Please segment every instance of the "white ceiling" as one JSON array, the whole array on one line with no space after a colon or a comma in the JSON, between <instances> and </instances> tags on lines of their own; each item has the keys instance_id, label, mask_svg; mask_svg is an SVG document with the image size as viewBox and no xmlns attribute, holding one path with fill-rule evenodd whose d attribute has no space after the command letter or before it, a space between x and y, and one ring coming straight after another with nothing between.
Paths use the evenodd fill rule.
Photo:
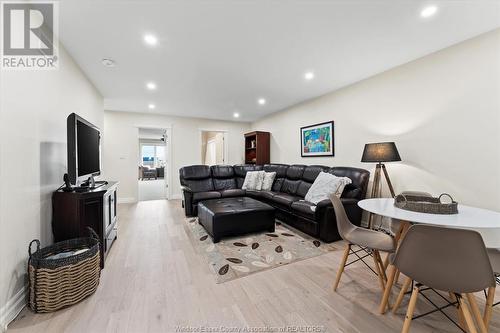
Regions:
<instances>
[{"instance_id":1,"label":"white ceiling","mask_svg":"<svg viewBox=\"0 0 500 333\"><path fill-rule=\"evenodd\" d=\"M488 31L500 27L500 0L443 1L361 0L327 1L258 0L252 1L223 0L215 1L106 1L62 0L60 7L60 39L104 97L106 110L162 113L162 114L233 120L233 112L240 112L240 121L250 121L300 102L329 92ZM421 19L420 10L430 3L439 6L438 14L429 19ZM159 39L159 45L153 48L144 44L142 37L146 33L154 33ZM112 58L117 62L114 68L103 67L101 58ZM315 71L316 78L308 83L304 79L304 73L309 70ZM145 88L146 81L156 81L158 88L154 93ZM262 96L269 102L264 106L259 106L256 100ZM148 103L155 103L155 111L148 111Z\"/></svg>"}]
</instances>

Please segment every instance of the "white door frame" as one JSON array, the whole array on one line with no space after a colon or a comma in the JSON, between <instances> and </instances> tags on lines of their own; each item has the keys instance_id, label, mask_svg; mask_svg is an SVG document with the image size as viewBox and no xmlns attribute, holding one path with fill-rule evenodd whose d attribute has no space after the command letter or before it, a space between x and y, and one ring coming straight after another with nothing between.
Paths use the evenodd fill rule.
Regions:
<instances>
[{"instance_id":1,"label":"white door frame","mask_svg":"<svg viewBox=\"0 0 500 333\"><path fill-rule=\"evenodd\" d=\"M199 128L199 138L198 140L200 145L199 162L201 164L203 164L202 153L201 155L202 149L202 133L205 132L219 132L223 133L223 143L224 149L223 164L229 164L229 157L228 150L229 152L228 145L228 130L215 129L203 128Z\"/></svg>"},{"instance_id":2,"label":"white door frame","mask_svg":"<svg viewBox=\"0 0 500 333\"><path fill-rule=\"evenodd\" d=\"M168 176L164 178L166 182L167 189L166 194L166 200L170 200L172 196L172 150L173 145L172 134L172 129L171 125L165 126L138 125L134 126L139 129L150 129L165 130L167 138L165 147L167 151L167 166L166 171ZM137 190L138 194L138 182L136 182ZM141 154L140 150L138 154Z\"/></svg>"}]
</instances>

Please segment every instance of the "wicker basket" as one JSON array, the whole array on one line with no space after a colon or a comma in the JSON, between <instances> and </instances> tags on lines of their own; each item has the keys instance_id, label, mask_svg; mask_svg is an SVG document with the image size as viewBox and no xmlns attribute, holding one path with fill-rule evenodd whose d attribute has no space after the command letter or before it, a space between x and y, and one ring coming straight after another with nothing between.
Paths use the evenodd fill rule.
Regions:
<instances>
[{"instance_id":1,"label":"wicker basket","mask_svg":"<svg viewBox=\"0 0 500 333\"><path fill-rule=\"evenodd\" d=\"M100 273L100 259L99 242L97 236L93 230L89 228L91 238L80 238L63 241L41 249L39 240L33 240L29 246L28 281L29 279L29 305L32 310L39 313L52 312L77 303L95 292L99 283ZM89 248L85 252L64 258L54 259L48 259L49 256L68 251L84 249ZM37 243L37 249L33 254L30 249L33 243Z\"/></svg>"},{"instance_id":2,"label":"wicker basket","mask_svg":"<svg viewBox=\"0 0 500 333\"><path fill-rule=\"evenodd\" d=\"M396 196L394 201L394 205L399 208L411 211L424 213L435 214L447 214L449 215L458 213L458 204L448 193L444 193L437 197L418 195L409 195L401 194ZM444 196L450 197L451 203L442 203L440 199Z\"/></svg>"}]
</instances>

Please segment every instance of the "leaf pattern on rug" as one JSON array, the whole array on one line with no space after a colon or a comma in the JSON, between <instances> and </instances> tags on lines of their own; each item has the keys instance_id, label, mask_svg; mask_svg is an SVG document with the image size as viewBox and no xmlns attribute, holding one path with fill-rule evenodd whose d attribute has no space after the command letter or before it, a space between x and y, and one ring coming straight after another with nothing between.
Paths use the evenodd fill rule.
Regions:
<instances>
[{"instance_id":1,"label":"leaf pattern on rug","mask_svg":"<svg viewBox=\"0 0 500 333\"><path fill-rule=\"evenodd\" d=\"M226 264L224 265L220 268L218 272L220 274L218 275L223 275L227 274L227 273L229 269L229 264Z\"/></svg>"},{"instance_id":2,"label":"leaf pattern on rug","mask_svg":"<svg viewBox=\"0 0 500 333\"><path fill-rule=\"evenodd\" d=\"M266 233L267 236L277 238L275 237L280 237L278 235L271 233Z\"/></svg>"},{"instance_id":3,"label":"leaf pattern on rug","mask_svg":"<svg viewBox=\"0 0 500 333\"><path fill-rule=\"evenodd\" d=\"M235 258L226 258L227 261L237 264L241 264L243 261L241 259Z\"/></svg>"},{"instance_id":4,"label":"leaf pattern on rug","mask_svg":"<svg viewBox=\"0 0 500 333\"><path fill-rule=\"evenodd\" d=\"M259 267L266 268L270 266L265 263L260 261L252 261L251 264L257 267Z\"/></svg>"},{"instance_id":5,"label":"leaf pattern on rug","mask_svg":"<svg viewBox=\"0 0 500 333\"><path fill-rule=\"evenodd\" d=\"M276 252L279 253L283 252L283 250L282 246L278 245L275 249Z\"/></svg>"},{"instance_id":6,"label":"leaf pattern on rug","mask_svg":"<svg viewBox=\"0 0 500 333\"><path fill-rule=\"evenodd\" d=\"M201 241L205 241L208 237L208 235L206 235L202 236L199 240Z\"/></svg>"},{"instance_id":7,"label":"leaf pattern on rug","mask_svg":"<svg viewBox=\"0 0 500 333\"><path fill-rule=\"evenodd\" d=\"M313 243L316 247L319 247L321 245L320 241L316 240L314 240Z\"/></svg>"},{"instance_id":8,"label":"leaf pattern on rug","mask_svg":"<svg viewBox=\"0 0 500 333\"><path fill-rule=\"evenodd\" d=\"M312 245L315 239L292 228L288 228L284 223L277 223L274 232L267 231L222 239L219 243L214 244L212 239L203 226L198 223L188 223L192 220L195 222L199 219L187 219L185 224L192 242L197 254L205 258L217 283L221 283L229 281L255 273L289 264L336 250L333 246L322 242L318 242L319 246ZM275 250L281 245L281 253ZM237 259L229 262L227 258ZM277 235L275 237L268 235Z\"/></svg>"},{"instance_id":9,"label":"leaf pattern on rug","mask_svg":"<svg viewBox=\"0 0 500 333\"><path fill-rule=\"evenodd\" d=\"M266 262L270 264L271 263L274 261L274 256L270 254L267 254L265 258Z\"/></svg>"},{"instance_id":10,"label":"leaf pattern on rug","mask_svg":"<svg viewBox=\"0 0 500 333\"><path fill-rule=\"evenodd\" d=\"M231 268L237 271L241 272L246 273L250 272L250 269L248 267L239 265L235 265L231 266Z\"/></svg>"}]
</instances>

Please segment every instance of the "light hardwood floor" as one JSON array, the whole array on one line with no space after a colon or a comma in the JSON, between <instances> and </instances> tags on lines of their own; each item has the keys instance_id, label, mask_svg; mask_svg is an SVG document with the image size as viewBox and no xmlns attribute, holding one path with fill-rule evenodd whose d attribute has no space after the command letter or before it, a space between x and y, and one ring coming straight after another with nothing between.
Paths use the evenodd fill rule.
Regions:
<instances>
[{"instance_id":1,"label":"light hardwood floor","mask_svg":"<svg viewBox=\"0 0 500 333\"><path fill-rule=\"evenodd\" d=\"M26 308L9 327L9 332L176 332L179 326L204 327L264 327L309 326L322 327L324 332L397 332L401 330L408 300L407 296L397 314L378 315L378 307L381 296L377 277L361 264L354 264L346 269L336 293L332 292L332 285L342 253L342 242L337 243L340 250L217 285L204 258L196 254L184 229L185 221L179 200L168 201L149 201L119 206L119 238L112 248L101 277L101 283L96 293L78 305L50 314L35 314ZM439 313L413 321L411 332L459 332L456 328ZM500 332L500 306L494 309L490 332ZM431 309L421 297L417 304L417 313ZM478 293L478 299L481 309L485 299ZM456 312L451 309L447 311L456 319Z\"/></svg>"}]
</instances>

